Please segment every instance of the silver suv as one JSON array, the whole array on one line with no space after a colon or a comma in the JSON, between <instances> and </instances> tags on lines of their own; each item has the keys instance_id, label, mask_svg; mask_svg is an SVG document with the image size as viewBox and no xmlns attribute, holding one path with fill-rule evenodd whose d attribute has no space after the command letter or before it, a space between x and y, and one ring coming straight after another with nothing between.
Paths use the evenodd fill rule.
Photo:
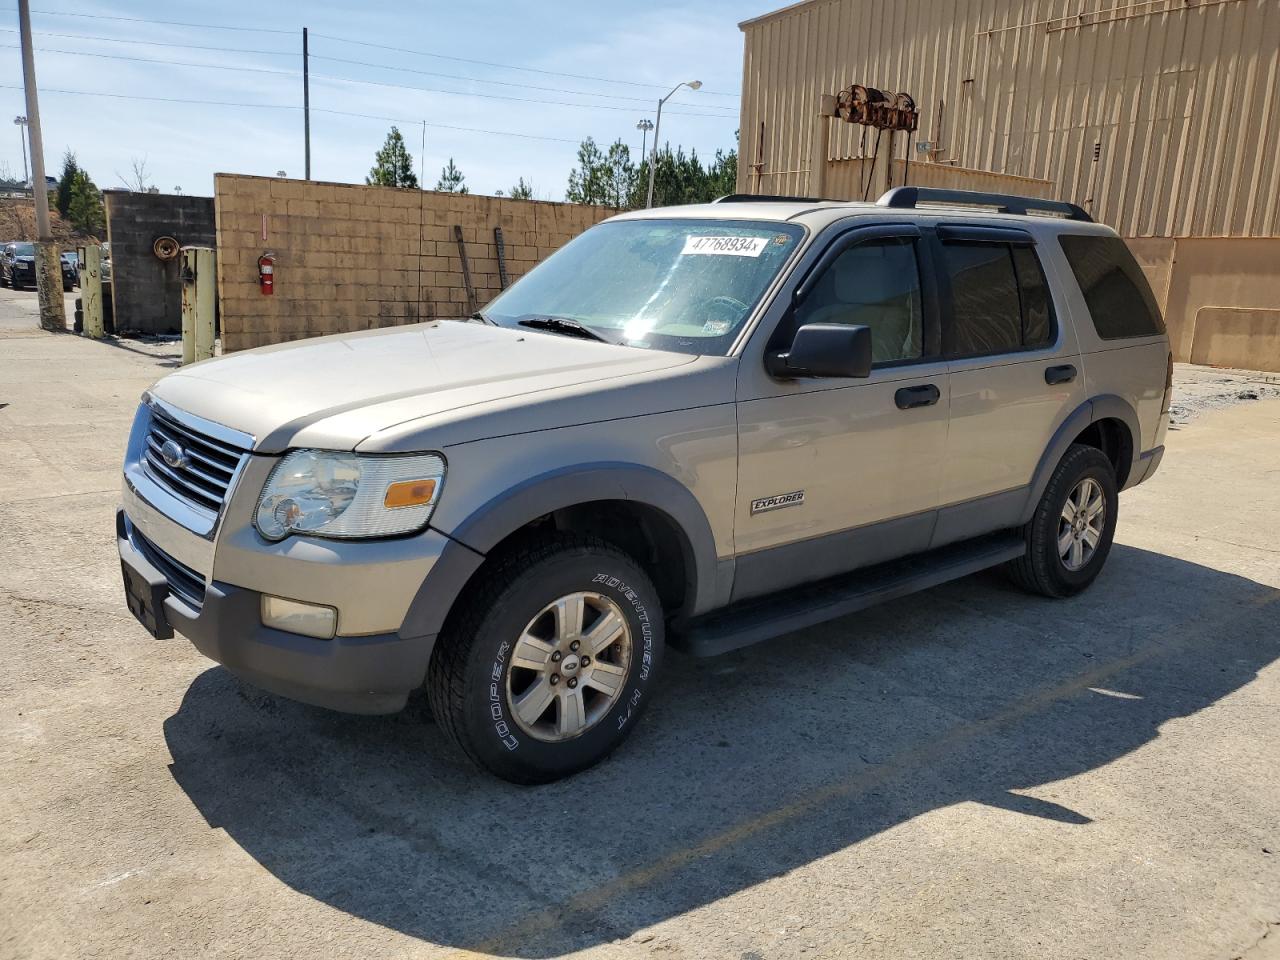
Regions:
<instances>
[{"instance_id":1,"label":"silver suv","mask_svg":"<svg viewBox=\"0 0 1280 960\"><path fill-rule=\"evenodd\" d=\"M897 188L873 204L754 197L624 214L584 232L471 318L312 339L211 360L171 374L145 394L129 440L117 532L129 608L156 638L180 634L249 683L313 704L365 714L397 711L423 685L442 729L477 763L511 782L547 782L590 766L620 744L653 696L666 644L706 656L764 640L998 564L1031 592L1065 598L1098 576L1113 540L1120 491L1152 476L1162 456L1172 376L1168 339L1146 280L1122 241L1074 205L1016 197Z\"/></svg>"}]
</instances>

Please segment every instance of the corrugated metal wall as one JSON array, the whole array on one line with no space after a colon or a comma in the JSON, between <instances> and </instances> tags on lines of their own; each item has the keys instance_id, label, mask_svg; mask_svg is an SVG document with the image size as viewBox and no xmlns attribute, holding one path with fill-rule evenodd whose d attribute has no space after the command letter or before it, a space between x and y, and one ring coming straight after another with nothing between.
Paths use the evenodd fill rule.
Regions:
<instances>
[{"instance_id":1,"label":"corrugated metal wall","mask_svg":"<svg viewBox=\"0 0 1280 960\"><path fill-rule=\"evenodd\" d=\"M811 0L742 24L745 35L739 190L763 192L803 192L820 96L857 83L913 94L921 111L920 128L911 139L939 141L939 158L966 167L1054 182L1058 196L1085 204L1125 236L1280 236L1280 0ZM834 121L829 158L868 156L876 131ZM898 135L896 155L902 157L907 138ZM1099 163L1092 163L1094 142L1101 142Z\"/></svg>"}]
</instances>

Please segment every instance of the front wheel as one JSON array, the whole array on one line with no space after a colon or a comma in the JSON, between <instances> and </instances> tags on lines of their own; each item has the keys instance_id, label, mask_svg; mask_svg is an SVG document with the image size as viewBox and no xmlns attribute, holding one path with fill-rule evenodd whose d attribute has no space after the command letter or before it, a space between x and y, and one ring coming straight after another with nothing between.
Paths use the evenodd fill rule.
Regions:
<instances>
[{"instance_id":1,"label":"front wheel","mask_svg":"<svg viewBox=\"0 0 1280 960\"><path fill-rule=\"evenodd\" d=\"M504 780L525 784L550 782L586 768L603 759L624 740L651 698L664 644L663 614L659 597L648 576L627 554L596 538L558 534L511 553L470 587L440 638L428 672L428 693L432 710L443 729L473 761Z\"/></svg>"},{"instance_id":2,"label":"front wheel","mask_svg":"<svg viewBox=\"0 0 1280 960\"><path fill-rule=\"evenodd\" d=\"M1007 569L1014 582L1028 591L1051 597L1069 597L1088 587L1099 574L1110 551L1117 522L1118 496L1114 470L1108 458L1097 448L1075 444L1070 447L1051 477L1032 518L1024 528L1026 551L1024 556L1008 564Z\"/></svg>"}]
</instances>

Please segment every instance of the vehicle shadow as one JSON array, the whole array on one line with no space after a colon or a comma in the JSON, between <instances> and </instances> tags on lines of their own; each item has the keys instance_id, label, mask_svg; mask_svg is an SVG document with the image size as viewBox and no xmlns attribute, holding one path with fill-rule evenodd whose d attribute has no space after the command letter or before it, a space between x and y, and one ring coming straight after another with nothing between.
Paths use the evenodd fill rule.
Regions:
<instances>
[{"instance_id":1,"label":"vehicle shadow","mask_svg":"<svg viewBox=\"0 0 1280 960\"><path fill-rule=\"evenodd\" d=\"M989 573L715 660L669 657L662 692L636 734L611 760L568 781L539 788L516 788L479 773L453 752L439 729L404 717L346 717L247 692L223 668L198 677L165 727L174 776L203 816L289 887L350 914L437 944L524 957L547 957L614 940L795 869L933 809L972 800L1089 829L1090 813L1019 793L1099 767L1155 739L1164 721L1200 710L1251 681L1280 651L1274 624L1280 590L1159 554L1117 545L1103 577L1085 595L1066 601L1045 601L1017 592Z\"/></svg>"}]
</instances>

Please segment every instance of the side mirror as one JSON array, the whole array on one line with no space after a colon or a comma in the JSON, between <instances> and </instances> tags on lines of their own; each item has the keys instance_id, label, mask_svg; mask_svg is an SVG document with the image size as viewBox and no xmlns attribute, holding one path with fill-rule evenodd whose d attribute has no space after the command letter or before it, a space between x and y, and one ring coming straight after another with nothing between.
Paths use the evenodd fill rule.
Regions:
<instances>
[{"instance_id":1,"label":"side mirror","mask_svg":"<svg viewBox=\"0 0 1280 960\"><path fill-rule=\"evenodd\" d=\"M799 377L863 378L870 375L872 364L872 336L869 326L820 323L810 323L797 328L789 350L766 353L765 363L767 372L775 378L788 379Z\"/></svg>"}]
</instances>

